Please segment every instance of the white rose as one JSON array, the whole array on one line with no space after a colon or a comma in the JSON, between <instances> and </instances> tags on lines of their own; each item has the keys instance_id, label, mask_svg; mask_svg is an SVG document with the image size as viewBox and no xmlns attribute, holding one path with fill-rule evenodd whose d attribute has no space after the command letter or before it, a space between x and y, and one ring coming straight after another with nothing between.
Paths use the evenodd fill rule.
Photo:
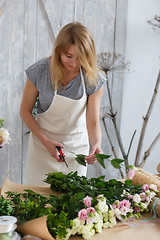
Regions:
<instances>
[{"instance_id":1,"label":"white rose","mask_svg":"<svg viewBox=\"0 0 160 240\"><path fill-rule=\"evenodd\" d=\"M150 190L151 188L152 190L157 192L158 190L157 189L157 185L153 184L150 184L149 186Z\"/></svg>"},{"instance_id":2,"label":"white rose","mask_svg":"<svg viewBox=\"0 0 160 240\"><path fill-rule=\"evenodd\" d=\"M8 140L11 140L9 136L9 132L5 129L4 128L0 128L0 145L2 145L2 146L7 143L10 141Z\"/></svg>"},{"instance_id":3,"label":"white rose","mask_svg":"<svg viewBox=\"0 0 160 240\"><path fill-rule=\"evenodd\" d=\"M139 194L135 194L132 199L134 199L132 200L136 203L138 203L142 200L141 199Z\"/></svg>"},{"instance_id":4,"label":"white rose","mask_svg":"<svg viewBox=\"0 0 160 240\"><path fill-rule=\"evenodd\" d=\"M73 220L73 224L72 228L78 228L80 225L80 219L78 217Z\"/></svg>"},{"instance_id":5,"label":"white rose","mask_svg":"<svg viewBox=\"0 0 160 240\"><path fill-rule=\"evenodd\" d=\"M100 213L108 212L108 205L104 202L106 201L99 201L95 207Z\"/></svg>"},{"instance_id":6,"label":"white rose","mask_svg":"<svg viewBox=\"0 0 160 240\"><path fill-rule=\"evenodd\" d=\"M103 215L103 219L106 223L108 221L109 217L108 211L107 213L106 211Z\"/></svg>"},{"instance_id":7,"label":"white rose","mask_svg":"<svg viewBox=\"0 0 160 240\"><path fill-rule=\"evenodd\" d=\"M156 194L155 192L151 192L150 195L152 199Z\"/></svg>"},{"instance_id":8,"label":"white rose","mask_svg":"<svg viewBox=\"0 0 160 240\"><path fill-rule=\"evenodd\" d=\"M140 203L140 208L144 209L142 210L147 209L147 204L145 203Z\"/></svg>"},{"instance_id":9,"label":"white rose","mask_svg":"<svg viewBox=\"0 0 160 240\"><path fill-rule=\"evenodd\" d=\"M84 239L88 239L92 237L95 233L95 231L96 230L92 229L90 231L85 233L85 234L82 235Z\"/></svg>"},{"instance_id":10,"label":"white rose","mask_svg":"<svg viewBox=\"0 0 160 240\"><path fill-rule=\"evenodd\" d=\"M83 225L81 229L80 234L82 234L83 238L86 239L90 238L95 234L95 230L93 228L93 224L85 224L87 225Z\"/></svg>"},{"instance_id":11,"label":"white rose","mask_svg":"<svg viewBox=\"0 0 160 240\"><path fill-rule=\"evenodd\" d=\"M101 219L99 222L94 225L94 227L97 233L101 233L102 232L103 222Z\"/></svg>"},{"instance_id":12,"label":"white rose","mask_svg":"<svg viewBox=\"0 0 160 240\"><path fill-rule=\"evenodd\" d=\"M72 230L69 228L67 228L66 231L67 231L67 235L66 236L63 240L68 240L72 234Z\"/></svg>"},{"instance_id":13,"label":"white rose","mask_svg":"<svg viewBox=\"0 0 160 240\"><path fill-rule=\"evenodd\" d=\"M109 210L108 215L109 215L109 219L113 217L115 215L113 210Z\"/></svg>"},{"instance_id":14,"label":"white rose","mask_svg":"<svg viewBox=\"0 0 160 240\"><path fill-rule=\"evenodd\" d=\"M114 214L117 216L121 216L121 211L117 208L114 209Z\"/></svg>"},{"instance_id":15,"label":"white rose","mask_svg":"<svg viewBox=\"0 0 160 240\"><path fill-rule=\"evenodd\" d=\"M117 222L115 217L113 216L109 221L112 225L112 226L116 225Z\"/></svg>"},{"instance_id":16,"label":"white rose","mask_svg":"<svg viewBox=\"0 0 160 240\"><path fill-rule=\"evenodd\" d=\"M94 221L92 222L96 223L103 219L103 218L102 214L100 214L96 212L95 212L93 216Z\"/></svg>"},{"instance_id":17,"label":"white rose","mask_svg":"<svg viewBox=\"0 0 160 240\"><path fill-rule=\"evenodd\" d=\"M108 221L103 223L103 228L109 228L110 224Z\"/></svg>"}]
</instances>

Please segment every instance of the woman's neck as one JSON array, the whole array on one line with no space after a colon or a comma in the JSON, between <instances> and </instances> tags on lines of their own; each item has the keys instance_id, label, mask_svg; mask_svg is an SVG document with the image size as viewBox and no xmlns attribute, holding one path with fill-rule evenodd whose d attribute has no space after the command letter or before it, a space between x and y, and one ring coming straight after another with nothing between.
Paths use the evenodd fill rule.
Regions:
<instances>
[{"instance_id":1,"label":"woman's neck","mask_svg":"<svg viewBox=\"0 0 160 240\"><path fill-rule=\"evenodd\" d=\"M74 72L72 71L65 70L64 72L63 81L62 79L61 84L65 86L71 82L75 77L79 75L80 71L80 68L79 70Z\"/></svg>"}]
</instances>

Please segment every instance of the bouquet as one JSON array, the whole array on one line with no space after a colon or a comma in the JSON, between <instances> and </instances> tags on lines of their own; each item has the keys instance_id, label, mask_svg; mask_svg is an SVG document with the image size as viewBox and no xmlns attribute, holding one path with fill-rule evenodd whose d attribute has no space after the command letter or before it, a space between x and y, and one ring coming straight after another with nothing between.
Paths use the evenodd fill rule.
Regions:
<instances>
[{"instance_id":1,"label":"bouquet","mask_svg":"<svg viewBox=\"0 0 160 240\"><path fill-rule=\"evenodd\" d=\"M0 119L0 148L2 148L5 144L9 142L10 139L8 130L4 128L3 129L4 123L3 125L4 119Z\"/></svg>"}]
</instances>

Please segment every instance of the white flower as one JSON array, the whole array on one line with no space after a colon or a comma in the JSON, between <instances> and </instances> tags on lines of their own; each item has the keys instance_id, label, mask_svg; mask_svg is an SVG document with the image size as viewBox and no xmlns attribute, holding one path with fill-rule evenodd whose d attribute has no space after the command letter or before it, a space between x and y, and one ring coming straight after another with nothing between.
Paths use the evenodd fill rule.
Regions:
<instances>
[{"instance_id":1,"label":"white flower","mask_svg":"<svg viewBox=\"0 0 160 240\"><path fill-rule=\"evenodd\" d=\"M150 190L146 190L145 192L146 196L149 196L150 194Z\"/></svg>"},{"instance_id":2,"label":"white flower","mask_svg":"<svg viewBox=\"0 0 160 240\"><path fill-rule=\"evenodd\" d=\"M68 240L72 234L72 232L70 228L68 228L66 229L67 233L65 238L60 238L60 236L58 235L56 236L56 240Z\"/></svg>"},{"instance_id":3,"label":"white flower","mask_svg":"<svg viewBox=\"0 0 160 240\"><path fill-rule=\"evenodd\" d=\"M95 223L97 223L101 220L103 220L103 218L102 214L100 214L96 212L93 214L94 222Z\"/></svg>"},{"instance_id":4,"label":"white flower","mask_svg":"<svg viewBox=\"0 0 160 240\"><path fill-rule=\"evenodd\" d=\"M73 224L72 228L78 228L79 226L84 224L86 222L84 220L80 220L78 217L73 220Z\"/></svg>"},{"instance_id":5,"label":"white flower","mask_svg":"<svg viewBox=\"0 0 160 240\"><path fill-rule=\"evenodd\" d=\"M102 231L103 224L103 220L100 220L99 222L94 225L95 229L97 233L101 233Z\"/></svg>"},{"instance_id":6,"label":"white flower","mask_svg":"<svg viewBox=\"0 0 160 240\"><path fill-rule=\"evenodd\" d=\"M121 211L117 208L114 209L114 214L117 216L121 216Z\"/></svg>"},{"instance_id":7,"label":"white flower","mask_svg":"<svg viewBox=\"0 0 160 240\"><path fill-rule=\"evenodd\" d=\"M0 128L0 146L2 146L7 143L10 141L8 140L11 140L9 136L9 132L5 129L4 128Z\"/></svg>"},{"instance_id":8,"label":"white flower","mask_svg":"<svg viewBox=\"0 0 160 240\"><path fill-rule=\"evenodd\" d=\"M109 216L108 217L110 218L108 219L113 218L114 214L115 215L113 210L109 210L108 214Z\"/></svg>"},{"instance_id":9,"label":"white flower","mask_svg":"<svg viewBox=\"0 0 160 240\"><path fill-rule=\"evenodd\" d=\"M159 191L157 189L157 185L153 184L151 184L150 183L149 188L156 192Z\"/></svg>"},{"instance_id":10,"label":"white flower","mask_svg":"<svg viewBox=\"0 0 160 240\"><path fill-rule=\"evenodd\" d=\"M108 221L103 223L103 228L109 228L110 226L110 222Z\"/></svg>"},{"instance_id":11,"label":"white flower","mask_svg":"<svg viewBox=\"0 0 160 240\"><path fill-rule=\"evenodd\" d=\"M116 219L114 220L112 221L114 222L108 222L110 221L103 223L103 228L109 228L113 227L116 223Z\"/></svg>"},{"instance_id":12,"label":"white flower","mask_svg":"<svg viewBox=\"0 0 160 240\"><path fill-rule=\"evenodd\" d=\"M149 195L146 197L146 201L149 202L151 201L151 195Z\"/></svg>"},{"instance_id":13,"label":"white flower","mask_svg":"<svg viewBox=\"0 0 160 240\"><path fill-rule=\"evenodd\" d=\"M140 208L144 210L145 209L147 209L147 204L145 203L140 203Z\"/></svg>"},{"instance_id":14,"label":"white flower","mask_svg":"<svg viewBox=\"0 0 160 240\"><path fill-rule=\"evenodd\" d=\"M68 228L66 229L67 233L66 238L65 236L64 240L68 240L72 234L72 232L70 228Z\"/></svg>"},{"instance_id":15,"label":"white flower","mask_svg":"<svg viewBox=\"0 0 160 240\"><path fill-rule=\"evenodd\" d=\"M150 195L152 199L156 194L155 192L151 192Z\"/></svg>"},{"instance_id":16,"label":"white flower","mask_svg":"<svg viewBox=\"0 0 160 240\"><path fill-rule=\"evenodd\" d=\"M107 212L103 214L103 221L106 222L109 220L109 213Z\"/></svg>"},{"instance_id":17,"label":"white flower","mask_svg":"<svg viewBox=\"0 0 160 240\"><path fill-rule=\"evenodd\" d=\"M81 228L85 223L85 221L83 220L78 219L80 218L75 218L73 221L73 225L71 231L72 231L72 235L75 235L79 230L80 232Z\"/></svg>"},{"instance_id":18,"label":"white flower","mask_svg":"<svg viewBox=\"0 0 160 240\"><path fill-rule=\"evenodd\" d=\"M93 227L93 224L85 224L87 225L83 225L80 232L78 232L80 235L81 233L84 239L88 239L92 237L95 233L95 231Z\"/></svg>"},{"instance_id":19,"label":"white flower","mask_svg":"<svg viewBox=\"0 0 160 240\"><path fill-rule=\"evenodd\" d=\"M139 194L135 194L133 197L133 201L136 203L138 203L142 200L141 199Z\"/></svg>"},{"instance_id":20,"label":"white flower","mask_svg":"<svg viewBox=\"0 0 160 240\"><path fill-rule=\"evenodd\" d=\"M103 213L108 212L108 205L106 203L106 199L102 201L100 200L95 207L100 213Z\"/></svg>"},{"instance_id":21,"label":"white flower","mask_svg":"<svg viewBox=\"0 0 160 240\"><path fill-rule=\"evenodd\" d=\"M109 220L110 224L110 228L112 224L112 226L116 225L117 221L116 223L116 219L117 218L113 217Z\"/></svg>"},{"instance_id":22,"label":"white flower","mask_svg":"<svg viewBox=\"0 0 160 240\"><path fill-rule=\"evenodd\" d=\"M126 190L123 190L123 194L122 192L121 196L125 196L126 194Z\"/></svg>"},{"instance_id":23,"label":"white flower","mask_svg":"<svg viewBox=\"0 0 160 240\"><path fill-rule=\"evenodd\" d=\"M129 209L125 207L122 207L120 210L122 215L125 216L126 216L126 215L129 211Z\"/></svg>"}]
</instances>

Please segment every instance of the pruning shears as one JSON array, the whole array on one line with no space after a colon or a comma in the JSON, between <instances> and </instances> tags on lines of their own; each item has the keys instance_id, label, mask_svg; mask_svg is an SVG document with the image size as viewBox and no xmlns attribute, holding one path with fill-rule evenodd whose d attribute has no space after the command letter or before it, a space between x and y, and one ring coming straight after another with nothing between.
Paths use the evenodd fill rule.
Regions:
<instances>
[{"instance_id":1,"label":"pruning shears","mask_svg":"<svg viewBox=\"0 0 160 240\"><path fill-rule=\"evenodd\" d=\"M59 156L60 160L61 158L65 163L68 168L68 164L66 163L65 156L61 149L61 147L57 146L56 147L57 149L60 154Z\"/></svg>"}]
</instances>

